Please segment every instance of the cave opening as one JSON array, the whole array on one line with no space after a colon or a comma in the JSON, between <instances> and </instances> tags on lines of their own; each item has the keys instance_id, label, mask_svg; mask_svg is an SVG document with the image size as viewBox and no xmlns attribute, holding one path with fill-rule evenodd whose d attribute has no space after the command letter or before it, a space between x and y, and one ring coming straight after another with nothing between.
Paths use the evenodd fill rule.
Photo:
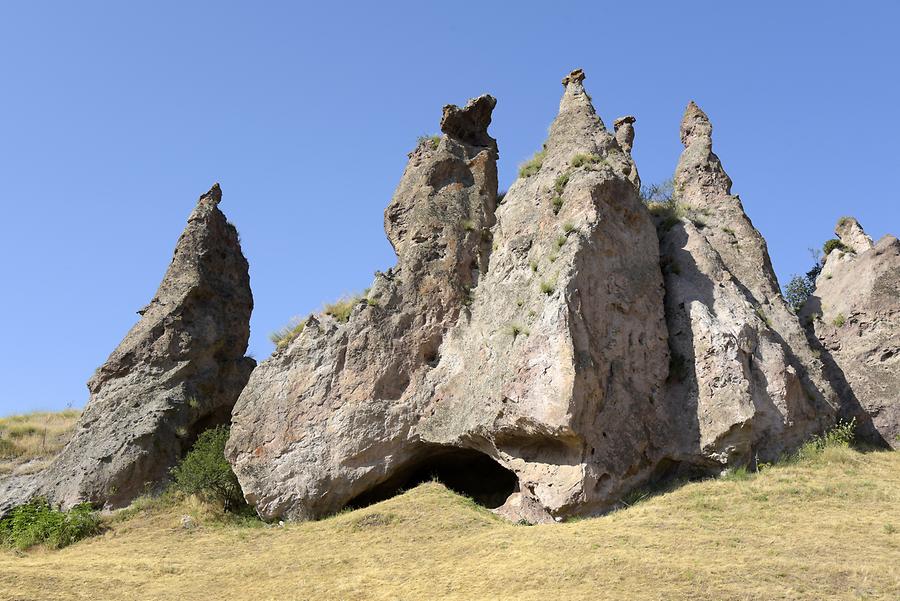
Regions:
<instances>
[{"instance_id":1,"label":"cave opening","mask_svg":"<svg viewBox=\"0 0 900 601\"><path fill-rule=\"evenodd\" d=\"M425 482L436 480L455 492L471 498L479 505L493 509L501 506L511 494L518 491L518 480L515 474L484 453L470 449L436 445L427 447L414 459L385 481L354 498L346 507L353 509L364 507L388 499Z\"/></svg>"}]
</instances>

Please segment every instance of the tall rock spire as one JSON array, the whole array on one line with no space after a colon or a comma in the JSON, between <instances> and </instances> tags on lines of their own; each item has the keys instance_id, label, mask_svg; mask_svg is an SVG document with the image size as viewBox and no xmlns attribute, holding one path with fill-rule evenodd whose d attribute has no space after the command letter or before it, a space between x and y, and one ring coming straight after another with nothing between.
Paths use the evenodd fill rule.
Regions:
<instances>
[{"instance_id":1,"label":"tall rock spire","mask_svg":"<svg viewBox=\"0 0 900 601\"><path fill-rule=\"evenodd\" d=\"M249 321L253 305L247 262L242 253L237 231L218 209L222 193L217 183L198 200L178 241L171 263L151 302L138 313L142 316L87 384L91 395L70 442L47 468L19 490L46 497L50 502L67 507L80 502L119 508L167 479L170 470L205 428L228 422L232 408L256 361L245 356L249 335Z\"/></svg>"},{"instance_id":2,"label":"tall rock spire","mask_svg":"<svg viewBox=\"0 0 900 601\"><path fill-rule=\"evenodd\" d=\"M680 442L679 460L710 466L739 465L759 460L770 461L802 443L807 437L833 423L838 399L823 373L823 365L807 341L797 319L782 298L765 242L744 212L740 199L731 193L731 181L712 149L712 126L706 114L692 101L685 111L681 126L681 140L685 147L674 175L675 196L671 203L655 205L666 286L666 313L673 359L668 382L667 405L676 416L671 440Z\"/></svg>"}]
</instances>

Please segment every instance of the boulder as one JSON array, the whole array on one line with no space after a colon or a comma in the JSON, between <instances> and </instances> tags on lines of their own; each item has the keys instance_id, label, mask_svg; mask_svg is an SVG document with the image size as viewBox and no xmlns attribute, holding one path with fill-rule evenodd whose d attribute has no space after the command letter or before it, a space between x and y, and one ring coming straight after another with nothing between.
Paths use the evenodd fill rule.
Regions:
<instances>
[{"instance_id":1,"label":"boulder","mask_svg":"<svg viewBox=\"0 0 900 601\"><path fill-rule=\"evenodd\" d=\"M5 508L36 495L44 496L52 503L66 508L84 501L108 508L123 507L140 494L158 487L204 428L228 422L231 411L256 362L246 356L252 300L247 262L242 253L237 231L218 208L222 193L218 184L200 198L176 246L171 263L152 301L137 313L142 316L87 384L91 395L70 442L43 472L0 485Z\"/></svg>"},{"instance_id":2,"label":"boulder","mask_svg":"<svg viewBox=\"0 0 900 601\"><path fill-rule=\"evenodd\" d=\"M840 394L845 419L855 418L863 435L875 443L900 448L900 240L888 234L874 244L854 218L846 217L839 221L835 232L845 247L832 250L828 255L813 292L801 311L801 316L810 331L824 347L828 374Z\"/></svg>"},{"instance_id":3,"label":"boulder","mask_svg":"<svg viewBox=\"0 0 900 601\"><path fill-rule=\"evenodd\" d=\"M763 239L744 212L740 198L731 193L731 181L712 149L712 125L705 114L693 101L687 106L681 126L681 139L684 149L675 174L673 201L650 205L657 219L666 292L666 314L671 352L671 365L667 383L666 406L673 416L671 433L672 459L712 470L774 460L834 422L838 399L824 374L819 352L810 346L796 316L784 301Z\"/></svg>"},{"instance_id":4,"label":"boulder","mask_svg":"<svg viewBox=\"0 0 900 601\"><path fill-rule=\"evenodd\" d=\"M483 95L463 108L445 107L440 143L423 142L413 153L385 217L385 229L399 259L396 267L380 275L345 323L327 315L310 318L301 333L256 369L235 408L227 452L248 500L264 518L310 519L384 498L433 475L513 520L544 521L611 508L622 492L646 480L660 467L665 419L661 401L668 363L656 230L630 179L636 172L634 163L597 115L584 88L580 69L566 77L560 109L543 149L496 208L496 144L486 131L495 99Z\"/></svg>"}]
</instances>

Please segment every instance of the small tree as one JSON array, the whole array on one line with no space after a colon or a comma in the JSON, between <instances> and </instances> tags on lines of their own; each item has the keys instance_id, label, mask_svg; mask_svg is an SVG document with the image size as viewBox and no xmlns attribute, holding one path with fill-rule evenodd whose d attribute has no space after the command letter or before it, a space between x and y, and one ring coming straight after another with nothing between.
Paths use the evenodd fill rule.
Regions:
<instances>
[{"instance_id":1,"label":"small tree","mask_svg":"<svg viewBox=\"0 0 900 601\"><path fill-rule=\"evenodd\" d=\"M206 500L221 503L226 510L236 508L244 504L243 494L238 481L224 454L225 446L229 436L229 428L223 425L207 430L200 435L190 451L178 466L172 469L172 473L176 488L187 494L194 494Z\"/></svg>"},{"instance_id":2,"label":"small tree","mask_svg":"<svg viewBox=\"0 0 900 601\"><path fill-rule=\"evenodd\" d=\"M794 275L784 289L784 298L795 312L799 312L809 297L815 289L814 282L807 276Z\"/></svg>"}]
</instances>

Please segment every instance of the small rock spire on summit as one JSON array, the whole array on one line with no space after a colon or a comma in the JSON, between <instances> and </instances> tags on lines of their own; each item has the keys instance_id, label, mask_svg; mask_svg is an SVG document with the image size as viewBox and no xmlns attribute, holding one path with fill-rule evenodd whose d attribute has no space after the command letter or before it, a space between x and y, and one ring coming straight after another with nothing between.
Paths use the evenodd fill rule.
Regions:
<instances>
[{"instance_id":1,"label":"small rock spire on summit","mask_svg":"<svg viewBox=\"0 0 900 601\"><path fill-rule=\"evenodd\" d=\"M834 231L842 243L851 248L855 253L860 254L874 247L872 239L867 235L858 221L852 217L842 217L837 223Z\"/></svg>"},{"instance_id":2,"label":"small rock spire on summit","mask_svg":"<svg viewBox=\"0 0 900 601\"><path fill-rule=\"evenodd\" d=\"M635 133L633 125L637 119L632 115L628 115L616 119L613 123L616 139L619 144L626 153L630 154L632 149Z\"/></svg>"},{"instance_id":3,"label":"small rock spire on summit","mask_svg":"<svg viewBox=\"0 0 900 601\"><path fill-rule=\"evenodd\" d=\"M691 99L685 110L682 120L680 130L680 137L682 144L686 147L696 140L702 140L707 141L711 146L712 128L710 120L703 110Z\"/></svg>"}]
</instances>

